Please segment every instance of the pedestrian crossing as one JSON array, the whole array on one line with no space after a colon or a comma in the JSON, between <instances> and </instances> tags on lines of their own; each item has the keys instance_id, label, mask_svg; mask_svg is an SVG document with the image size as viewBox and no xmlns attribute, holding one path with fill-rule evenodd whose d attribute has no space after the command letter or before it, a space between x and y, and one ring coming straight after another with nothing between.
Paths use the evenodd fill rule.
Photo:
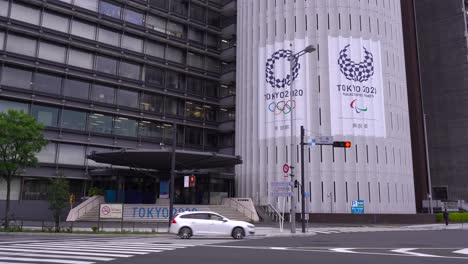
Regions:
<instances>
[{"instance_id":1,"label":"pedestrian crossing","mask_svg":"<svg viewBox=\"0 0 468 264\"><path fill-rule=\"evenodd\" d=\"M60 240L55 240L33 241L5 243L0 245L0 264L42 264L46 263L79 264L91 264L101 262L107 262L119 259L127 259L132 257L181 249L194 246L193 245L164 243L139 242L134 239L62 239Z\"/></svg>"}]
</instances>

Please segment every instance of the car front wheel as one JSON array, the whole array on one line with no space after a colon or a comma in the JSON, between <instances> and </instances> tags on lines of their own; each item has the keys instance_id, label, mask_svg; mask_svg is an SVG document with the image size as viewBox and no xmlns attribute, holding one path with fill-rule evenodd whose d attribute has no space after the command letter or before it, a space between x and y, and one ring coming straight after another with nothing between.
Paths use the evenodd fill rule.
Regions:
<instances>
[{"instance_id":1,"label":"car front wheel","mask_svg":"<svg viewBox=\"0 0 468 264\"><path fill-rule=\"evenodd\" d=\"M190 239L192 235L192 233L191 229L187 227L184 227L180 229L179 233L179 237L182 239Z\"/></svg>"},{"instance_id":2,"label":"car front wheel","mask_svg":"<svg viewBox=\"0 0 468 264\"><path fill-rule=\"evenodd\" d=\"M237 227L233 229L232 233L232 237L235 239L243 239L245 237L245 233L244 229L240 227Z\"/></svg>"}]
</instances>

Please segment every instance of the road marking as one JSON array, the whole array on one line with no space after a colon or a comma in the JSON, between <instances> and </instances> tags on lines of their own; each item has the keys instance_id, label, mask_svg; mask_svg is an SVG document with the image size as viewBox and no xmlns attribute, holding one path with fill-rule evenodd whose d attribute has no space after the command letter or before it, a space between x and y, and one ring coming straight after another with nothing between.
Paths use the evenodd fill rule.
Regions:
<instances>
[{"instance_id":1,"label":"road marking","mask_svg":"<svg viewBox=\"0 0 468 264\"><path fill-rule=\"evenodd\" d=\"M97 257L83 256L77 256L63 255L53 254L55 255L48 254L44 254L24 253L4 252L0 252L0 255L12 256L31 257L43 257L54 258L75 259L89 260L102 261L110 261L116 259L114 258Z\"/></svg>"},{"instance_id":2,"label":"road marking","mask_svg":"<svg viewBox=\"0 0 468 264\"><path fill-rule=\"evenodd\" d=\"M442 257L440 256L435 255L420 253L414 252L410 252L416 250L419 248L401 248L399 249L391 250L392 252L404 254L415 256L424 257Z\"/></svg>"},{"instance_id":3,"label":"road marking","mask_svg":"<svg viewBox=\"0 0 468 264\"><path fill-rule=\"evenodd\" d=\"M465 249L458 250L453 252L453 253L464 254L468 255L468 248L463 248Z\"/></svg>"},{"instance_id":4,"label":"road marking","mask_svg":"<svg viewBox=\"0 0 468 264\"><path fill-rule=\"evenodd\" d=\"M60 259L42 259L32 258L28 258L20 257L22 258L10 257L0 257L0 260L5 260L24 261L43 262L55 263L68 264L93 264L94 262L77 261Z\"/></svg>"},{"instance_id":5,"label":"road marking","mask_svg":"<svg viewBox=\"0 0 468 264\"><path fill-rule=\"evenodd\" d=\"M4 262L0 261L0 264L20 264L17 262ZM34 263L29 263L21 262L21 264L32 264Z\"/></svg>"},{"instance_id":6,"label":"road marking","mask_svg":"<svg viewBox=\"0 0 468 264\"><path fill-rule=\"evenodd\" d=\"M359 253L357 252L351 251L355 249L356 248L331 248L333 249L329 249L329 250L340 253Z\"/></svg>"},{"instance_id":7,"label":"road marking","mask_svg":"<svg viewBox=\"0 0 468 264\"><path fill-rule=\"evenodd\" d=\"M162 251L156 249L152 250L140 249L131 249L131 251L127 248L123 247L115 248L107 248L104 246L98 247L101 249L96 249L96 247L91 246L85 247L87 246L65 246L53 245L55 246L47 245L13 245L21 248L37 248L41 249L62 250L71 250L75 251L94 252L117 253L133 254L142 255L149 253L155 252L156 253ZM163 249L166 250L174 250L172 249Z\"/></svg>"},{"instance_id":8,"label":"road marking","mask_svg":"<svg viewBox=\"0 0 468 264\"><path fill-rule=\"evenodd\" d=\"M66 252L58 250L46 250L32 249L12 248L8 248L2 247L2 251L24 252L39 253L63 254L68 255L84 255L93 256L114 257L119 257L126 258L131 257L134 255L122 254L115 254L103 253L83 252Z\"/></svg>"},{"instance_id":9,"label":"road marking","mask_svg":"<svg viewBox=\"0 0 468 264\"><path fill-rule=\"evenodd\" d=\"M270 247L270 249L275 250L287 250L287 248L285 247Z\"/></svg>"},{"instance_id":10,"label":"road marking","mask_svg":"<svg viewBox=\"0 0 468 264\"><path fill-rule=\"evenodd\" d=\"M146 243L148 244L135 245L124 243L84 243L86 242L80 243L66 243L55 242L51 243L34 243L30 245L48 245L52 246L59 245L74 247L79 245L88 246L93 246L98 247L100 248L104 246L109 247L120 247L131 248L140 249L144 247L146 249L164 249L168 248L173 249L189 247L189 246L184 245L180 245L154 244ZM189 245L192 246L194 245Z\"/></svg>"}]
</instances>

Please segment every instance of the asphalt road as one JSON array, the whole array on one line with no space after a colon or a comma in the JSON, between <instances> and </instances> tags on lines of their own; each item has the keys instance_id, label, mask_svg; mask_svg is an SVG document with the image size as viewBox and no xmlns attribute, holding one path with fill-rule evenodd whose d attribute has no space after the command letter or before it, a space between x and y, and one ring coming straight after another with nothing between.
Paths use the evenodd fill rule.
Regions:
<instances>
[{"instance_id":1,"label":"asphalt road","mask_svg":"<svg viewBox=\"0 0 468 264\"><path fill-rule=\"evenodd\" d=\"M20 235L12 236L0 235L0 263L14 264L19 263L50 263L83 264L100 263L121 264L136 263L140 264L171 263L229 264L290 263L353 263L403 264L412 263L468 263L468 231L456 230L443 230L441 231L376 232L324 234L300 237L278 237L247 239L236 241L231 239L195 238L183 240L169 236L158 237L150 236L50 236L36 235L32 236Z\"/></svg>"}]
</instances>

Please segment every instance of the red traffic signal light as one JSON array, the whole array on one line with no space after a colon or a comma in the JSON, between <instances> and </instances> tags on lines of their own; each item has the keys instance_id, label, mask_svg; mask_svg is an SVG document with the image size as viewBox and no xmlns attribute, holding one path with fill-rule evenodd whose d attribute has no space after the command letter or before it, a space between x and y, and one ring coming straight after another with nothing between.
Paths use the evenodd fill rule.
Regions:
<instances>
[{"instance_id":1,"label":"red traffic signal light","mask_svg":"<svg viewBox=\"0 0 468 264\"><path fill-rule=\"evenodd\" d=\"M350 148L351 146L351 142L349 141L334 141L333 143L333 147L344 148Z\"/></svg>"},{"instance_id":2,"label":"red traffic signal light","mask_svg":"<svg viewBox=\"0 0 468 264\"><path fill-rule=\"evenodd\" d=\"M189 187L195 187L196 181L196 177L193 175L192 174L189 178Z\"/></svg>"}]
</instances>

